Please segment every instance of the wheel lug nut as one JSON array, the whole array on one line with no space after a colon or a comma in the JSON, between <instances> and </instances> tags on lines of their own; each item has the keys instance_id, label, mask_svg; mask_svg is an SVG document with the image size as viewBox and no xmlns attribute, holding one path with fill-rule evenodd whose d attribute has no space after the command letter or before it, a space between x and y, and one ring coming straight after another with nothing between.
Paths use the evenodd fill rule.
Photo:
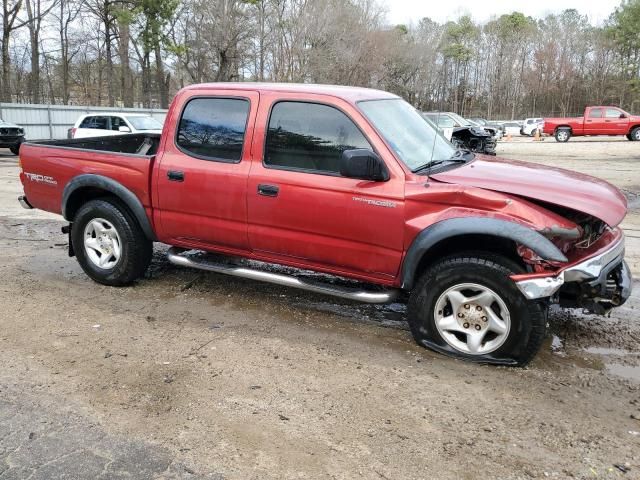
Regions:
<instances>
[{"instance_id":1,"label":"wheel lug nut","mask_svg":"<svg viewBox=\"0 0 640 480\"><path fill-rule=\"evenodd\" d=\"M479 311L483 310L482 309L482 307L480 306L476 306L476 310Z\"/></svg>"},{"instance_id":2,"label":"wheel lug nut","mask_svg":"<svg viewBox=\"0 0 640 480\"><path fill-rule=\"evenodd\" d=\"M470 309L470 305L469 304L465 304L464 307L466 309Z\"/></svg>"},{"instance_id":3,"label":"wheel lug nut","mask_svg":"<svg viewBox=\"0 0 640 480\"><path fill-rule=\"evenodd\" d=\"M487 321L487 317L485 316L484 316L481 318L483 322L486 322Z\"/></svg>"},{"instance_id":4,"label":"wheel lug nut","mask_svg":"<svg viewBox=\"0 0 640 480\"><path fill-rule=\"evenodd\" d=\"M476 330L480 330L481 328L482 327L478 324L476 324L475 327Z\"/></svg>"},{"instance_id":5,"label":"wheel lug nut","mask_svg":"<svg viewBox=\"0 0 640 480\"><path fill-rule=\"evenodd\" d=\"M460 312L459 311L458 316L459 318L463 318L464 317L464 313Z\"/></svg>"},{"instance_id":6,"label":"wheel lug nut","mask_svg":"<svg viewBox=\"0 0 640 480\"><path fill-rule=\"evenodd\" d=\"M465 322L463 325L464 328L469 328L469 323Z\"/></svg>"}]
</instances>

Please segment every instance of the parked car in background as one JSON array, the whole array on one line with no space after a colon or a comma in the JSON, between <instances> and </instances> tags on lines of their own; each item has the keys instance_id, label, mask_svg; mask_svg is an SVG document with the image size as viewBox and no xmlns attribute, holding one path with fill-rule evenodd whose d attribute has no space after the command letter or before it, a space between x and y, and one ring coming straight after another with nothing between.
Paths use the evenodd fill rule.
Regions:
<instances>
[{"instance_id":1,"label":"parked car in background","mask_svg":"<svg viewBox=\"0 0 640 480\"><path fill-rule=\"evenodd\" d=\"M541 129L543 118L526 118L523 123L520 130L520 134L524 136L534 136L537 130Z\"/></svg>"},{"instance_id":2,"label":"parked car in background","mask_svg":"<svg viewBox=\"0 0 640 480\"><path fill-rule=\"evenodd\" d=\"M497 130L499 134L500 137L504 135L504 126L496 122L492 122L487 120L483 118L479 118L476 117L467 119L481 126L489 128L493 128Z\"/></svg>"},{"instance_id":3,"label":"parked car in background","mask_svg":"<svg viewBox=\"0 0 640 480\"><path fill-rule=\"evenodd\" d=\"M522 124L515 121L508 121L502 123L503 127L504 127L505 135L519 135L522 128Z\"/></svg>"},{"instance_id":4,"label":"parked car in background","mask_svg":"<svg viewBox=\"0 0 640 480\"><path fill-rule=\"evenodd\" d=\"M99 114L92 114L82 115L68 133L68 138L82 138L140 133L161 133L163 127L162 123L153 117L147 114L125 113L103 113Z\"/></svg>"},{"instance_id":5,"label":"parked car in background","mask_svg":"<svg viewBox=\"0 0 640 480\"><path fill-rule=\"evenodd\" d=\"M558 142L566 142L573 136L592 136L605 135L610 136L625 135L629 140L640 141L640 116L632 115L617 107L607 106L586 107L583 117L563 118L544 118L543 132L554 136Z\"/></svg>"},{"instance_id":6,"label":"parked car in background","mask_svg":"<svg viewBox=\"0 0 640 480\"><path fill-rule=\"evenodd\" d=\"M441 128L445 132L447 128L452 130L450 141L457 147L471 151L491 155L495 155L495 151L497 140L497 129L489 127L483 127L460 116L452 112L424 112L422 115L429 119Z\"/></svg>"},{"instance_id":7,"label":"parked car in background","mask_svg":"<svg viewBox=\"0 0 640 480\"><path fill-rule=\"evenodd\" d=\"M453 133L455 126L454 122L449 116L436 114L435 115L428 113L420 113L426 121L439 130L440 130L447 140L451 141L452 139Z\"/></svg>"},{"instance_id":8,"label":"parked car in background","mask_svg":"<svg viewBox=\"0 0 640 480\"><path fill-rule=\"evenodd\" d=\"M25 143L21 153L22 206L62 214L68 222L69 250L89 277L104 285L124 286L143 276L152 261L154 240L170 245L169 263L373 303L391 302L401 291L409 294L407 320L418 344L463 359L507 365L526 365L545 340L550 303L604 314L628 300L633 282L624 257L624 235L619 226L628 211L625 197L613 186L601 180L555 168L486 157L453 147L405 101L390 93L368 89L317 85L221 83L188 86L175 95L163 133ZM335 276L331 279L310 281L304 269ZM226 254L227 258L189 253L194 249ZM276 272L264 263L291 267Z\"/></svg>"},{"instance_id":9,"label":"parked car in background","mask_svg":"<svg viewBox=\"0 0 640 480\"><path fill-rule=\"evenodd\" d=\"M0 119L0 148L9 148L14 155L18 155L20 146L24 141L24 129L17 125Z\"/></svg>"}]
</instances>

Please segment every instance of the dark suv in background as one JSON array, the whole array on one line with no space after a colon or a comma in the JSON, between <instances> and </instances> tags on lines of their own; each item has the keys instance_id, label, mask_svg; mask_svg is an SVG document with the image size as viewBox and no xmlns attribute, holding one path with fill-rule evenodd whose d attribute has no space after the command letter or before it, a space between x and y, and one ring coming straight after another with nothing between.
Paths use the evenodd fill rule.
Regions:
<instances>
[{"instance_id":1,"label":"dark suv in background","mask_svg":"<svg viewBox=\"0 0 640 480\"><path fill-rule=\"evenodd\" d=\"M13 154L17 155L19 152L20 144L24 142L24 129L17 125L0 119L0 148L9 148Z\"/></svg>"}]
</instances>

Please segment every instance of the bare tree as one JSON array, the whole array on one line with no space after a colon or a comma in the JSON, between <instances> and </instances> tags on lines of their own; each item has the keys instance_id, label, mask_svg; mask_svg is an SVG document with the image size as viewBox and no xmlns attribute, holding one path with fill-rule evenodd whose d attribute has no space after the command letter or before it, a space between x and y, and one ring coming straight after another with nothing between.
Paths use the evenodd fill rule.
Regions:
<instances>
[{"instance_id":1,"label":"bare tree","mask_svg":"<svg viewBox=\"0 0 640 480\"><path fill-rule=\"evenodd\" d=\"M422 109L453 109L468 116L479 115L505 119L533 115L578 113L587 103L616 103L629 108L640 106L640 0L625 0L604 25L594 26L575 9L535 19L516 12L479 23L467 15L443 24L426 18L410 25L388 25L378 0L3 0L1 100L41 101L44 96L52 102L160 106L166 107L176 90L190 83L212 81L242 81L313 82L369 86L394 91ZM19 34L26 25L29 35Z\"/></svg>"},{"instance_id":2,"label":"bare tree","mask_svg":"<svg viewBox=\"0 0 640 480\"><path fill-rule=\"evenodd\" d=\"M29 79L29 89L32 103L40 103L40 65L41 55L40 48L42 24L44 18L56 5L59 0L48 1L38 0L24 0L28 19L26 24L29 30L30 44L31 68Z\"/></svg>"},{"instance_id":3,"label":"bare tree","mask_svg":"<svg viewBox=\"0 0 640 480\"><path fill-rule=\"evenodd\" d=\"M2 85L0 91L0 99L4 102L10 102L12 97L11 78L11 60L9 51L11 36L20 27L24 26L25 22L18 20L18 14L22 6L22 0L2 0L3 4L2 17L3 23L1 51L2 63Z\"/></svg>"}]
</instances>

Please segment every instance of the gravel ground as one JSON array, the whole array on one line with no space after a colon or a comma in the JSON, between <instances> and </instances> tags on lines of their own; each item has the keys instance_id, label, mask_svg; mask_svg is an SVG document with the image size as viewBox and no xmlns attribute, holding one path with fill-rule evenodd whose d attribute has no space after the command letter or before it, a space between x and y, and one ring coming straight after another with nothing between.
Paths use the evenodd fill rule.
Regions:
<instances>
[{"instance_id":1,"label":"gravel ground","mask_svg":"<svg viewBox=\"0 0 640 480\"><path fill-rule=\"evenodd\" d=\"M165 247L157 246L149 277L128 288L109 288L92 283L66 253L66 238L60 232L61 218L41 212L21 210L15 199L20 191L15 157L0 153L0 314L0 478L31 478L418 479L640 478L640 284L629 302L609 317L588 316L576 311L552 311L549 339L534 362L526 370L480 366L449 359L415 346L403 320L404 305L371 306L335 300L275 286L177 268L164 259ZM635 274L640 276L640 143L573 139L567 144L520 139L499 144L499 155L567 167L604 177L625 190L632 208L625 222L629 257Z\"/></svg>"}]
</instances>

